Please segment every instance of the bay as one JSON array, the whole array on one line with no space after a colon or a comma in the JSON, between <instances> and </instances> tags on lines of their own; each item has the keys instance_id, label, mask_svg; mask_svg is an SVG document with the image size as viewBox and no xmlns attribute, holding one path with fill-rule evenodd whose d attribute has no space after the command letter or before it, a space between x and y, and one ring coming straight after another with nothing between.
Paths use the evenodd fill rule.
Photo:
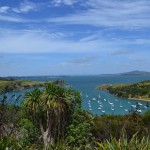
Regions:
<instances>
[{"instance_id":1,"label":"bay","mask_svg":"<svg viewBox=\"0 0 150 150\"><path fill-rule=\"evenodd\" d=\"M58 80L58 79L66 81L67 84L80 91L82 99L82 105L83 109L87 110L94 114L100 115L105 114L113 114L122 115L130 113L131 110L136 109L140 112L138 113L143 113L149 109L148 105L150 105L150 102L141 101L137 100L130 100L126 99L118 98L106 92L97 90L96 89L97 86L105 84L112 84L131 83L135 83L140 81L149 80L150 80L150 76L132 75L126 75L122 76L114 75L97 75L93 76L55 76L57 77L52 76L24 77L20 77L16 79L20 79L22 80L43 81L51 81ZM20 95L20 93L23 97L25 91L21 91L19 92L11 92L11 94ZM134 108L137 104L138 108ZM11 96L8 97L11 98ZM30 90L25 90L28 91Z\"/></svg>"}]
</instances>

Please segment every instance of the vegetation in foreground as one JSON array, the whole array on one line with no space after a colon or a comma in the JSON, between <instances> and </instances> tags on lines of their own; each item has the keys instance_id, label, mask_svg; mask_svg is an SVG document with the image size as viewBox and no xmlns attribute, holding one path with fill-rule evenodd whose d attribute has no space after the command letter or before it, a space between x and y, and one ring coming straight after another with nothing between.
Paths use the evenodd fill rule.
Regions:
<instances>
[{"instance_id":1,"label":"vegetation in foreground","mask_svg":"<svg viewBox=\"0 0 150 150\"><path fill-rule=\"evenodd\" d=\"M7 95L4 92L1 96L0 105L0 149L5 150L6 148L20 150L24 149L25 150L33 149L39 150L43 149L52 150L50 149L59 150L103 150L135 150L150 150L150 140L149 138L150 128L149 124L150 120L150 111L149 111L142 115L134 111L131 114L123 116L116 116L108 115L98 116L94 116L88 112L82 109L82 104L81 97L79 92L71 88L67 88L61 87L53 83L47 83L42 91L36 88L32 91L25 94L24 100L19 107L15 102L14 105L9 105L6 103L7 99ZM15 99L18 101L19 97Z\"/></svg>"},{"instance_id":2,"label":"vegetation in foreground","mask_svg":"<svg viewBox=\"0 0 150 150\"><path fill-rule=\"evenodd\" d=\"M99 86L95 89L102 90L104 90L110 92L110 93L115 95L116 96L124 98L133 99L139 99L146 100L150 100L150 80L146 80L148 81L144 81L132 84L125 84L109 85L110 84L106 85Z\"/></svg>"}]
</instances>

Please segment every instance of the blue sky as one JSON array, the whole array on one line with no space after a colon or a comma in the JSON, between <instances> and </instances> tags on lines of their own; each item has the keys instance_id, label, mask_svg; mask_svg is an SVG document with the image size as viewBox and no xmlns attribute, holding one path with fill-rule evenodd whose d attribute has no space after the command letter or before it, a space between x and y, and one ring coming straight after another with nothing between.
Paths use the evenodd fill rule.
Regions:
<instances>
[{"instance_id":1,"label":"blue sky","mask_svg":"<svg viewBox=\"0 0 150 150\"><path fill-rule=\"evenodd\" d=\"M0 3L0 76L45 75L85 75L92 74L115 73L137 70L150 71L150 8L150 0L90 0L21 0L1 0Z\"/></svg>"}]
</instances>

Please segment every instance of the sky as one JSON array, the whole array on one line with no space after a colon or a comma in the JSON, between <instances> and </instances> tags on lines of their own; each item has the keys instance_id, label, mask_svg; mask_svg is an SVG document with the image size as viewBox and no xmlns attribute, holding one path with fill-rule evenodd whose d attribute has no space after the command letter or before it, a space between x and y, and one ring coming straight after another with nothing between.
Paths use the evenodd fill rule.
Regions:
<instances>
[{"instance_id":1,"label":"sky","mask_svg":"<svg viewBox=\"0 0 150 150\"><path fill-rule=\"evenodd\" d=\"M0 0L0 76L21 76L44 75L89 75L125 72L135 70L150 71L150 0Z\"/></svg>"}]
</instances>

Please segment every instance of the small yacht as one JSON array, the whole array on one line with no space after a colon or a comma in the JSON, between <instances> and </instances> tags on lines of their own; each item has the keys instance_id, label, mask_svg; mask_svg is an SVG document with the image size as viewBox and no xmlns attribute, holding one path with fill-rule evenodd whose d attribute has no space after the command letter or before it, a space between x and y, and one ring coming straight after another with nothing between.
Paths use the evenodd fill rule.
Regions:
<instances>
[{"instance_id":1,"label":"small yacht","mask_svg":"<svg viewBox=\"0 0 150 150\"><path fill-rule=\"evenodd\" d=\"M137 110L138 113L141 113L143 111L141 110Z\"/></svg>"},{"instance_id":2,"label":"small yacht","mask_svg":"<svg viewBox=\"0 0 150 150\"><path fill-rule=\"evenodd\" d=\"M106 101L106 99L103 100Z\"/></svg>"},{"instance_id":3,"label":"small yacht","mask_svg":"<svg viewBox=\"0 0 150 150\"><path fill-rule=\"evenodd\" d=\"M98 98L101 98L100 94L99 93Z\"/></svg>"},{"instance_id":4,"label":"small yacht","mask_svg":"<svg viewBox=\"0 0 150 150\"><path fill-rule=\"evenodd\" d=\"M88 97L87 93L86 92L86 97Z\"/></svg>"},{"instance_id":5,"label":"small yacht","mask_svg":"<svg viewBox=\"0 0 150 150\"><path fill-rule=\"evenodd\" d=\"M131 102L128 102L128 104L131 104Z\"/></svg>"},{"instance_id":6,"label":"small yacht","mask_svg":"<svg viewBox=\"0 0 150 150\"><path fill-rule=\"evenodd\" d=\"M109 100L108 98L108 103L111 105L113 105L113 103L109 101Z\"/></svg>"},{"instance_id":7,"label":"small yacht","mask_svg":"<svg viewBox=\"0 0 150 150\"><path fill-rule=\"evenodd\" d=\"M96 100L96 98L91 99L94 100Z\"/></svg>"},{"instance_id":8,"label":"small yacht","mask_svg":"<svg viewBox=\"0 0 150 150\"><path fill-rule=\"evenodd\" d=\"M103 114L105 111L106 110L102 110Z\"/></svg>"},{"instance_id":9,"label":"small yacht","mask_svg":"<svg viewBox=\"0 0 150 150\"><path fill-rule=\"evenodd\" d=\"M114 108L111 107L111 110L114 111Z\"/></svg>"},{"instance_id":10,"label":"small yacht","mask_svg":"<svg viewBox=\"0 0 150 150\"><path fill-rule=\"evenodd\" d=\"M112 107L114 107L114 104L111 104Z\"/></svg>"},{"instance_id":11,"label":"small yacht","mask_svg":"<svg viewBox=\"0 0 150 150\"><path fill-rule=\"evenodd\" d=\"M137 104L140 106L142 106L142 103L138 102Z\"/></svg>"},{"instance_id":12,"label":"small yacht","mask_svg":"<svg viewBox=\"0 0 150 150\"><path fill-rule=\"evenodd\" d=\"M134 108L136 108L136 105L130 105Z\"/></svg>"},{"instance_id":13,"label":"small yacht","mask_svg":"<svg viewBox=\"0 0 150 150\"><path fill-rule=\"evenodd\" d=\"M120 107L123 107L121 104L120 102Z\"/></svg>"},{"instance_id":14,"label":"small yacht","mask_svg":"<svg viewBox=\"0 0 150 150\"><path fill-rule=\"evenodd\" d=\"M125 109L126 113L128 110L129 109Z\"/></svg>"}]
</instances>

